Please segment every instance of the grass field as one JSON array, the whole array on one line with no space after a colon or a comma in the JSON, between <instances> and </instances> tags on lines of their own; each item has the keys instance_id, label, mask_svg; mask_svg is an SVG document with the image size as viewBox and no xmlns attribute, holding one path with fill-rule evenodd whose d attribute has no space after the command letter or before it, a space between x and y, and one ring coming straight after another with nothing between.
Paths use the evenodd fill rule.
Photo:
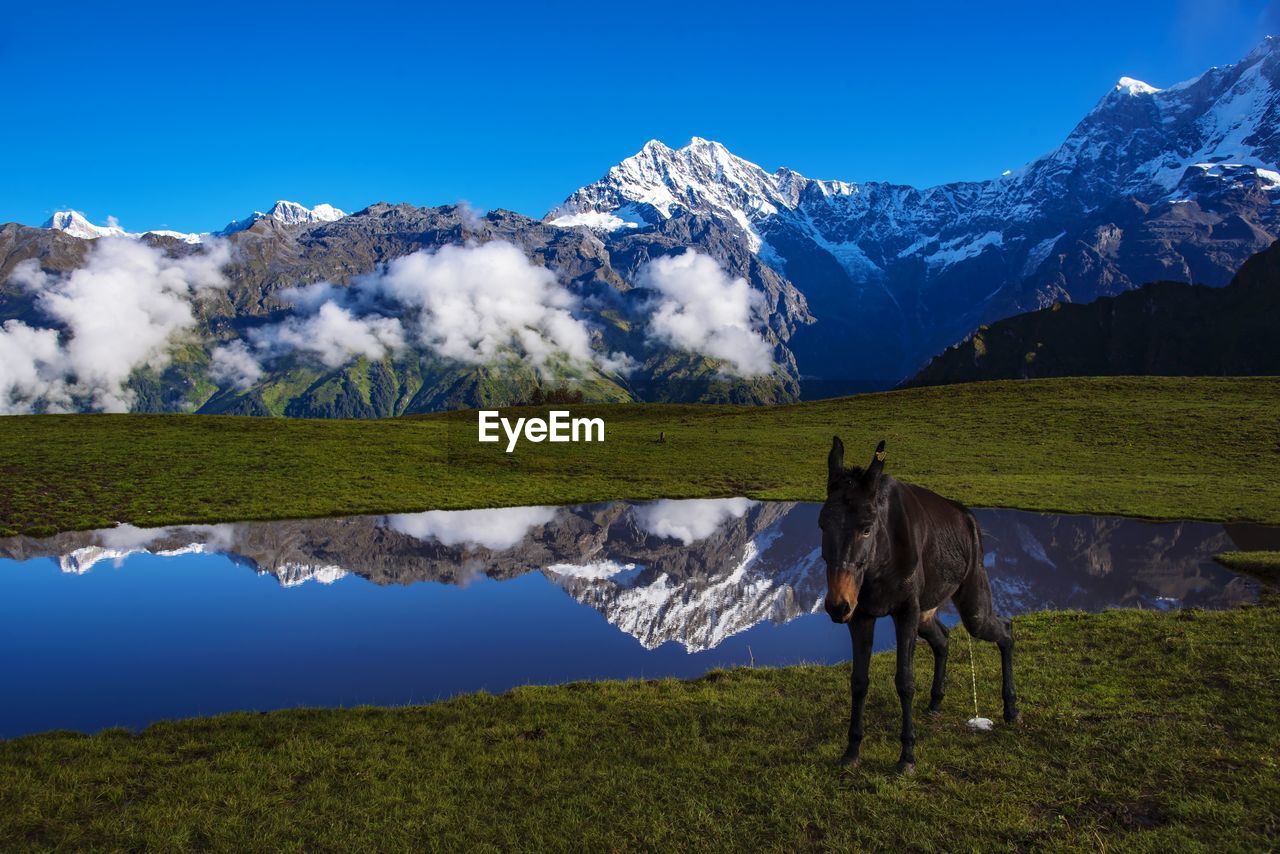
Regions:
<instances>
[{"instance_id":1,"label":"grass field","mask_svg":"<svg viewBox=\"0 0 1280 854\"><path fill-rule=\"evenodd\" d=\"M1269 606L1222 613L1114 611L1098 615L1050 612L1016 620L1022 723L983 734L970 731L969 655L962 628L954 631L947 700L940 718L925 716L931 660L923 643L917 653L918 773L911 778L896 777L898 711L889 653L874 657L863 766L854 772L835 768L847 722L848 666L717 671L697 681L608 682L522 688L501 696L471 695L425 707L248 713L156 725L138 734L113 729L92 737L57 732L0 743L0 847L19 849L210 849L233 850L476 849L693 849L782 850L817 847L899 850L1269 850L1280 831L1280 611ZM986 643L975 645L982 712L998 719L998 653Z\"/></svg>"},{"instance_id":2,"label":"grass field","mask_svg":"<svg viewBox=\"0 0 1280 854\"><path fill-rule=\"evenodd\" d=\"M1280 378L1156 378L1152 377L1000 382L920 389L769 408L646 405L572 406L575 415L603 415L608 425L604 444L522 444L510 455L497 445L477 443L474 411L377 421L327 421L168 415L11 416L0 419L0 534L53 532L127 522L142 525L634 499L743 495L764 499L818 499L823 496L825 456L833 432L842 434L856 463L882 438L888 439L889 472L973 505L1170 518L1280 522Z\"/></svg>"}]
</instances>

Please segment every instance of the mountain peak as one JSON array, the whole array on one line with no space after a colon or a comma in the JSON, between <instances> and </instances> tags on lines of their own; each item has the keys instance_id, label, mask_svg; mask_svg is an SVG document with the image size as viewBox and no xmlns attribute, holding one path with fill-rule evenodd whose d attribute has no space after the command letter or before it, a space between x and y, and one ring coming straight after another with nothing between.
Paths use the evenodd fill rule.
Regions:
<instances>
[{"instance_id":1,"label":"mountain peak","mask_svg":"<svg viewBox=\"0 0 1280 854\"><path fill-rule=\"evenodd\" d=\"M1273 35L1266 35L1243 60L1244 63L1249 63L1265 56L1280 48L1280 37Z\"/></svg>"},{"instance_id":2,"label":"mountain peak","mask_svg":"<svg viewBox=\"0 0 1280 854\"><path fill-rule=\"evenodd\" d=\"M139 233L128 232L120 226L114 217L109 217L106 226L92 224L83 213L75 210L56 211L43 225L44 228L61 231L75 237L87 240L109 237L139 238L147 234L174 238L190 243L199 243L202 235L185 233L169 230L151 230Z\"/></svg>"},{"instance_id":3,"label":"mountain peak","mask_svg":"<svg viewBox=\"0 0 1280 854\"><path fill-rule=\"evenodd\" d=\"M1115 92L1124 92L1131 96L1150 95L1163 91L1135 78L1124 76L1118 80L1113 90Z\"/></svg>"},{"instance_id":4,"label":"mountain peak","mask_svg":"<svg viewBox=\"0 0 1280 854\"><path fill-rule=\"evenodd\" d=\"M277 200L267 212L255 211L249 216L229 223L219 234L227 235L245 230L262 220L269 220L285 225L293 225L303 223L332 222L346 216L345 212L329 204L320 204L310 208L290 200Z\"/></svg>"},{"instance_id":5,"label":"mountain peak","mask_svg":"<svg viewBox=\"0 0 1280 854\"><path fill-rule=\"evenodd\" d=\"M92 224L83 213L75 210L62 210L54 213L44 224L44 228L62 231L73 236L85 239L95 239L106 236L125 236L125 232L113 220L109 220L108 225L100 226Z\"/></svg>"}]
</instances>

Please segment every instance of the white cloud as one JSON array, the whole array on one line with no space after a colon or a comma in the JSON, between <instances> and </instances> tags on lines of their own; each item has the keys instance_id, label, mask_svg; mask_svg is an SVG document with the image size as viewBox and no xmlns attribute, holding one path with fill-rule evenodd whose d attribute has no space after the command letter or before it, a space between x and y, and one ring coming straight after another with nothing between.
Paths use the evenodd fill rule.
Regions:
<instances>
[{"instance_id":1,"label":"white cloud","mask_svg":"<svg viewBox=\"0 0 1280 854\"><path fill-rule=\"evenodd\" d=\"M460 218L465 225L474 230L478 230L482 227L484 218L486 211L482 209L478 209L466 200L460 200L457 204L457 212Z\"/></svg>"},{"instance_id":2,"label":"white cloud","mask_svg":"<svg viewBox=\"0 0 1280 854\"><path fill-rule=\"evenodd\" d=\"M655 536L679 540L686 546L711 536L730 518L741 518L756 502L745 497L722 499L663 500L633 507L634 518L641 529Z\"/></svg>"},{"instance_id":3,"label":"white cloud","mask_svg":"<svg viewBox=\"0 0 1280 854\"><path fill-rule=\"evenodd\" d=\"M154 542L168 535L170 531L169 527L142 528L126 523L121 523L114 527L97 531L97 539L102 546L109 549L123 551L131 551L145 550Z\"/></svg>"},{"instance_id":4,"label":"white cloud","mask_svg":"<svg viewBox=\"0 0 1280 854\"><path fill-rule=\"evenodd\" d=\"M310 285L287 288L279 292L279 297L281 301L308 314L315 313L327 302L335 302L339 304L345 304L351 295L350 290L326 281Z\"/></svg>"},{"instance_id":5,"label":"white cloud","mask_svg":"<svg viewBox=\"0 0 1280 854\"><path fill-rule=\"evenodd\" d=\"M414 514L390 515L383 520L384 526L419 539L434 539L446 546L465 545L479 546L495 551L510 549L521 542L532 528L549 523L555 516L556 508L545 506L484 509L460 511L431 511Z\"/></svg>"},{"instance_id":6,"label":"white cloud","mask_svg":"<svg viewBox=\"0 0 1280 854\"><path fill-rule=\"evenodd\" d=\"M59 410L66 408L69 404L62 375L64 357L56 330L33 328L17 320L9 320L0 327L0 414L29 412L38 401Z\"/></svg>"},{"instance_id":7,"label":"white cloud","mask_svg":"<svg viewBox=\"0 0 1280 854\"><path fill-rule=\"evenodd\" d=\"M253 385L261 376L263 372L262 365L243 341L237 340L228 344L215 347L211 354L211 364L210 373L215 382L222 384L229 384L241 389L246 389Z\"/></svg>"},{"instance_id":8,"label":"white cloud","mask_svg":"<svg viewBox=\"0 0 1280 854\"><path fill-rule=\"evenodd\" d=\"M357 317L349 309L330 301L324 303L314 315L289 318L283 322L251 330L249 337L260 350L270 353L302 351L313 354L329 368L339 367L357 355L376 360L384 357L387 353L404 347L404 331L398 319L376 315Z\"/></svg>"},{"instance_id":9,"label":"white cloud","mask_svg":"<svg viewBox=\"0 0 1280 854\"><path fill-rule=\"evenodd\" d=\"M607 371L627 372L634 363L624 354L594 354L586 325L572 314L578 300L559 283L554 273L531 262L520 249L502 240L479 245L447 246L435 251L421 251L391 261L386 267L354 279L348 288L325 282L280 291L280 299L299 313L283 321L249 331L254 353L242 345L220 347L214 352L215 378L247 387L261 375L261 361L293 352L310 352L329 367L338 367L359 354L377 359L413 340L442 357L470 364L487 364L507 354L539 369L558 356L583 364L594 362Z\"/></svg>"},{"instance_id":10,"label":"white cloud","mask_svg":"<svg viewBox=\"0 0 1280 854\"><path fill-rule=\"evenodd\" d=\"M11 272L10 281L18 284L28 291L38 291L48 284L50 277L41 269L39 259L31 258L18 263Z\"/></svg>"},{"instance_id":11,"label":"white cloud","mask_svg":"<svg viewBox=\"0 0 1280 854\"><path fill-rule=\"evenodd\" d=\"M435 252L419 252L393 260L384 271L357 283L363 288L373 288L399 304L419 310L415 333L421 342L443 357L471 364L486 364L507 349L539 368L558 352L582 363L593 360L588 329L571 312L576 305L575 297L558 282L553 272L532 263L519 248L501 240L475 246L446 246Z\"/></svg>"},{"instance_id":12,"label":"white cloud","mask_svg":"<svg viewBox=\"0 0 1280 854\"><path fill-rule=\"evenodd\" d=\"M652 340L685 350L701 353L723 361L726 373L747 377L769 374L774 370L771 344L756 330L757 318L765 313L764 297L742 278L731 278L712 257L688 249L680 255L661 257L646 264L639 272L638 281L641 286L657 291L659 296L649 323L649 335Z\"/></svg>"},{"instance_id":13,"label":"white cloud","mask_svg":"<svg viewBox=\"0 0 1280 854\"><path fill-rule=\"evenodd\" d=\"M28 261L18 266L12 279L36 294L36 307L66 332L62 335L11 321L3 327L9 357L0 371L0 412L24 412L40 404L53 411L71 407L72 400L83 400L89 408L115 412L127 411L135 395L124 386L133 370L145 365L161 368L168 364L172 346L179 334L195 326L192 301L210 289L226 286L221 270L230 260L230 248L224 241L211 241L204 251L176 258L142 243L128 239L102 238L94 243L81 268L59 277L48 276ZM59 342L56 352L49 347L54 335Z\"/></svg>"}]
</instances>

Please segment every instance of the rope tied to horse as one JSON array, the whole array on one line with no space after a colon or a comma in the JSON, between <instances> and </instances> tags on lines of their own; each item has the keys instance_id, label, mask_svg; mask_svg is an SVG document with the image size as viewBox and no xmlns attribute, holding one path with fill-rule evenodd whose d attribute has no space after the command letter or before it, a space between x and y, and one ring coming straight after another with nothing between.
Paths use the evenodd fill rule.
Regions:
<instances>
[{"instance_id":1,"label":"rope tied to horse","mask_svg":"<svg viewBox=\"0 0 1280 854\"><path fill-rule=\"evenodd\" d=\"M993 726L993 720L980 716L978 702L976 680L976 667L974 659L974 649L972 643L972 637L966 630L965 635L968 646L974 710L974 717L967 721L967 725L972 729L978 731L990 731Z\"/></svg>"}]
</instances>

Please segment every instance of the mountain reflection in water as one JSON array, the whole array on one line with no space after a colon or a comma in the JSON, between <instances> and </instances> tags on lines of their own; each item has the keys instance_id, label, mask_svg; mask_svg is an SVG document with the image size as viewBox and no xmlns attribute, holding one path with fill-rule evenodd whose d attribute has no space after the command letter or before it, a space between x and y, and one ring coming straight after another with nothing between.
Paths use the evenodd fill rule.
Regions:
<instances>
[{"instance_id":1,"label":"mountain reflection in water","mask_svg":"<svg viewBox=\"0 0 1280 854\"><path fill-rule=\"evenodd\" d=\"M299 655L352 620L432 646L405 652L403 665L384 653L385 683L376 691L341 686L336 664L282 699L274 695L217 696L217 708L250 708L299 702L330 705L352 702L404 702L486 687L496 691L521 682L627 675L690 675L731 662L834 661L847 655L847 638L820 613L826 573L820 557L816 504L754 501L736 498L416 513L384 516L102 530L0 540L0 617L49 631L73 646L78 632L98 634L83 644L106 642L100 614L73 625L64 612L77 590L36 576L37 558L54 558L61 576L91 573L102 597L125 584L137 560L160 562L133 580L164 599L144 605L136 592L110 601L120 625L145 624L177 598L218 632L265 632L289 619ZM1049 609L1228 607L1257 598L1257 585L1214 564L1213 555L1237 548L1280 547L1280 529L1187 522L1152 523L1129 519L978 510L997 609L1006 615ZM48 690L52 677L33 674L77 666L47 649L24 649L34 632L0 635L0 654L29 668L31 693ZM315 589L305 598L291 591L256 618L250 606L267 596L260 587L232 592L239 566L274 577L282 587ZM419 663L447 640L460 676L447 678ZM496 665L500 639L523 645L531 659L509 673ZM178 567L202 566L201 593L156 589L179 581ZM396 696L396 667L416 662L414 690ZM37 718L6 722L0 717L0 736L41 728ZM178 711L121 713L128 720L211 710L177 705ZM395 590L431 592L442 593L413 597L413 606L389 604ZM578 608L565 595L605 617L607 627ZM618 647L618 630L635 639L630 648ZM461 619L468 604L484 618ZM384 593L370 600L360 589Z\"/></svg>"}]
</instances>

